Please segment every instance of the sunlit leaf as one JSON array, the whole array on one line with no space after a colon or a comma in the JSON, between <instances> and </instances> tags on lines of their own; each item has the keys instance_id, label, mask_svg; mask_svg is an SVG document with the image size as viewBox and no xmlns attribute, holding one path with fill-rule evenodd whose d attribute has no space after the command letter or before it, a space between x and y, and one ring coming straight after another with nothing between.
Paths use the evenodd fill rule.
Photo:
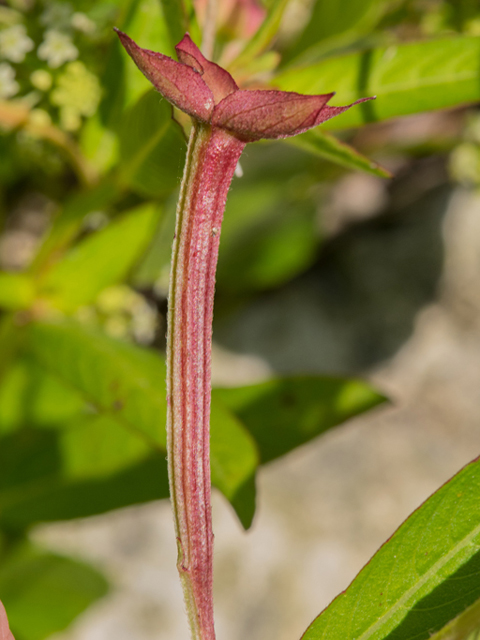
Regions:
<instances>
[{"instance_id":1,"label":"sunlit leaf","mask_svg":"<svg viewBox=\"0 0 480 640\"><path fill-rule=\"evenodd\" d=\"M316 619L302 636L303 640L395 640L406 639L427 640L480 597L480 461L476 460L463 469L413 513L376 554L347 589Z\"/></svg>"},{"instance_id":2,"label":"sunlit leaf","mask_svg":"<svg viewBox=\"0 0 480 640\"><path fill-rule=\"evenodd\" d=\"M288 69L275 78L273 84L281 89L314 94L319 94L334 90L336 94L332 104L348 104L360 97L376 95L377 99L357 106L323 124L322 128L335 129L357 126L369 122L478 101L480 97L480 40L475 37L452 37L444 39L397 45L358 53L328 58L316 64Z\"/></svg>"},{"instance_id":3,"label":"sunlit leaf","mask_svg":"<svg viewBox=\"0 0 480 640\"><path fill-rule=\"evenodd\" d=\"M0 598L6 607L13 635L20 640L42 640L54 633L64 629L91 604L106 594L108 586L103 576L90 566L68 558L44 552L29 545L23 544L7 556L3 557L0 568Z\"/></svg>"},{"instance_id":4,"label":"sunlit leaf","mask_svg":"<svg viewBox=\"0 0 480 640\"><path fill-rule=\"evenodd\" d=\"M0 272L0 308L14 310L28 308L33 302L35 295L35 289L34 284L31 278L24 274L4 272Z\"/></svg>"},{"instance_id":5,"label":"sunlit leaf","mask_svg":"<svg viewBox=\"0 0 480 640\"><path fill-rule=\"evenodd\" d=\"M112 285L124 279L147 246L154 233L159 217L160 210L153 204L147 204L125 214L111 223L105 228L88 237L67 253L48 273L42 282L42 289L54 305L65 311L72 311L79 306L92 302L98 293L108 286Z\"/></svg>"}]
</instances>

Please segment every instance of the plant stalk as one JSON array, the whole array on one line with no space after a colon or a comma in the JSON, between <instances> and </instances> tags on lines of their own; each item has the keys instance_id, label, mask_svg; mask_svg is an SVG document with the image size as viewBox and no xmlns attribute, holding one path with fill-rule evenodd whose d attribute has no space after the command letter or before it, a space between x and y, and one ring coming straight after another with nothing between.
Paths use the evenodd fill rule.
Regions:
<instances>
[{"instance_id":1,"label":"plant stalk","mask_svg":"<svg viewBox=\"0 0 480 640\"><path fill-rule=\"evenodd\" d=\"M196 121L192 127L177 211L176 230L173 245L169 300L167 348L167 443L170 489L178 549L177 566L181 579L193 640L214 640L213 599L213 535L212 528L209 435L211 385L211 349L214 288L221 225L228 191L237 163L245 144L225 131Z\"/></svg>"}]
</instances>

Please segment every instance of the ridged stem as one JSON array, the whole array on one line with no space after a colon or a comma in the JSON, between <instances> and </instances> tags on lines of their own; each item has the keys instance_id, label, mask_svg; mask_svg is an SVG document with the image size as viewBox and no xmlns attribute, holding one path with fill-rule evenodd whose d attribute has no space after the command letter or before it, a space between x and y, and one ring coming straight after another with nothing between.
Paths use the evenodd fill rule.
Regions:
<instances>
[{"instance_id":1,"label":"ridged stem","mask_svg":"<svg viewBox=\"0 0 480 640\"><path fill-rule=\"evenodd\" d=\"M228 191L237 163L245 144L224 131L195 121L192 129L178 206L175 236L173 245L169 300L167 351L167 440L170 489L178 548L177 566L180 574L193 640L214 640L213 599L213 535L212 531L209 432L211 385L211 346L214 288L221 225Z\"/></svg>"}]
</instances>

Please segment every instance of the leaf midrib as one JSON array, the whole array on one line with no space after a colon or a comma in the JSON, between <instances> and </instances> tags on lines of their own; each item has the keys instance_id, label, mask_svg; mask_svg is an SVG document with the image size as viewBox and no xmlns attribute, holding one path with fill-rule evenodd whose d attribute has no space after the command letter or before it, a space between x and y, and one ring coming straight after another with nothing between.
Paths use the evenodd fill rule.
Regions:
<instances>
[{"instance_id":1,"label":"leaf midrib","mask_svg":"<svg viewBox=\"0 0 480 640\"><path fill-rule=\"evenodd\" d=\"M365 631L355 640L366 640L372 637L374 633L384 625L397 613L400 608L404 608L407 615L408 610L405 606L406 602L427 583L433 576L437 575L440 569L471 543L473 538L480 534L480 524L447 553L440 558L418 581L399 598L393 606Z\"/></svg>"}]
</instances>

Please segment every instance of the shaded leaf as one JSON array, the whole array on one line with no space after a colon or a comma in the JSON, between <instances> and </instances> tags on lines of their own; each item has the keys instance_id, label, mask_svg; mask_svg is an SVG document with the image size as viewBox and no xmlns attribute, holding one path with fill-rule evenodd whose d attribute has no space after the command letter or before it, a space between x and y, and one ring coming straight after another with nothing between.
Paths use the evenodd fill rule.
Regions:
<instances>
[{"instance_id":1,"label":"shaded leaf","mask_svg":"<svg viewBox=\"0 0 480 640\"><path fill-rule=\"evenodd\" d=\"M303 640L368 640L398 640L408 638L426 640L480 597L480 463L478 459L468 465L435 493L401 525L359 574L345 592L339 595L323 613L312 623L303 636Z\"/></svg>"},{"instance_id":2,"label":"shaded leaf","mask_svg":"<svg viewBox=\"0 0 480 640\"><path fill-rule=\"evenodd\" d=\"M360 97L376 95L378 99L360 105L324 124L322 128L335 129L359 126L365 123L436 109L450 107L480 99L480 40L475 37L452 37L443 39L398 45L330 58L309 66L290 68L276 77L272 84L282 89L314 94L335 90L337 94L332 102L346 104Z\"/></svg>"},{"instance_id":3,"label":"shaded leaf","mask_svg":"<svg viewBox=\"0 0 480 640\"><path fill-rule=\"evenodd\" d=\"M42 640L54 633L64 629L91 604L106 594L108 586L102 575L90 566L65 557L43 552L29 545L23 544L2 560L0 571L0 598L7 609L11 628L15 637L24 640Z\"/></svg>"},{"instance_id":4,"label":"shaded leaf","mask_svg":"<svg viewBox=\"0 0 480 640\"><path fill-rule=\"evenodd\" d=\"M201 40L201 35L192 0L160 0L164 18L168 31L171 47L173 52L175 45L179 43L187 31L194 41L199 44Z\"/></svg>"},{"instance_id":5,"label":"shaded leaf","mask_svg":"<svg viewBox=\"0 0 480 640\"><path fill-rule=\"evenodd\" d=\"M384 402L385 398L372 389L366 382L356 379L348 379L304 376L272 380L259 384L235 388L214 389L214 397L219 397L226 406L237 415L253 436L258 446L262 463L268 462L307 442L331 428Z\"/></svg>"},{"instance_id":6,"label":"shaded leaf","mask_svg":"<svg viewBox=\"0 0 480 640\"><path fill-rule=\"evenodd\" d=\"M219 256L217 280L219 290L223 289L230 294L237 291L259 290L277 286L287 281L310 265L314 258L319 239L316 227L314 203L309 199L308 192L302 191L301 197L297 198L289 192L288 184L275 188L270 183L260 182L251 184L244 183L238 190L233 189L229 197L222 232L222 239Z\"/></svg>"},{"instance_id":7,"label":"shaded leaf","mask_svg":"<svg viewBox=\"0 0 480 640\"><path fill-rule=\"evenodd\" d=\"M71 312L79 306L92 302L101 290L124 279L147 246L154 233L159 217L160 210L153 204L148 204L127 213L104 228L88 237L67 253L48 273L42 282L42 287L48 297L52 300L53 304L64 311Z\"/></svg>"},{"instance_id":8,"label":"shaded leaf","mask_svg":"<svg viewBox=\"0 0 480 640\"><path fill-rule=\"evenodd\" d=\"M351 170L360 170L380 177L387 178L392 177L389 172L359 152L349 145L339 140L332 135L325 132L318 127L295 137L285 141L306 151L324 158Z\"/></svg>"},{"instance_id":9,"label":"shaded leaf","mask_svg":"<svg viewBox=\"0 0 480 640\"><path fill-rule=\"evenodd\" d=\"M127 111L123 119L120 131L120 147L121 165L119 177L120 183L128 186L143 195L155 197L167 195L179 185L186 147L182 131L172 119L172 107L154 90L147 92L140 100Z\"/></svg>"},{"instance_id":10,"label":"shaded leaf","mask_svg":"<svg viewBox=\"0 0 480 640\"><path fill-rule=\"evenodd\" d=\"M81 480L70 480L61 467L61 457L57 457L57 467L49 469L50 473L43 475L30 482L19 477L19 484L13 486L7 491L2 491L0 503L1 510L0 523L4 529L20 532L35 523L71 519L101 514L111 510L154 500L167 498L169 494L167 466L164 453L150 454L149 457L135 464L104 477L97 477ZM48 443L53 451L58 453L58 434L47 434L49 440L40 432L44 448ZM52 455L48 449L37 448L36 455ZM15 437L17 441L21 436L19 432ZM11 449L15 456L19 452Z\"/></svg>"},{"instance_id":11,"label":"shaded leaf","mask_svg":"<svg viewBox=\"0 0 480 640\"><path fill-rule=\"evenodd\" d=\"M65 424L82 414L85 410L85 401L72 389L61 384L56 377L49 375L33 361L18 358L5 374L0 383L0 435L5 434L25 426L33 426L37 428L60 428Z\"/></svg>"},{"instance_id":12,"label":"shaded leaf","mask_svg":"<svg viewBox=\"0 0 480 640\"><path fill-rule=\"evenodd\" d=\"M471 637L471 640L478 640L478 632L480 629L480 599L446 625L439 631L431 636L431 640L464 640ZM476 636L470 637L476 632Z\"/></svg>"}]
</instances>

